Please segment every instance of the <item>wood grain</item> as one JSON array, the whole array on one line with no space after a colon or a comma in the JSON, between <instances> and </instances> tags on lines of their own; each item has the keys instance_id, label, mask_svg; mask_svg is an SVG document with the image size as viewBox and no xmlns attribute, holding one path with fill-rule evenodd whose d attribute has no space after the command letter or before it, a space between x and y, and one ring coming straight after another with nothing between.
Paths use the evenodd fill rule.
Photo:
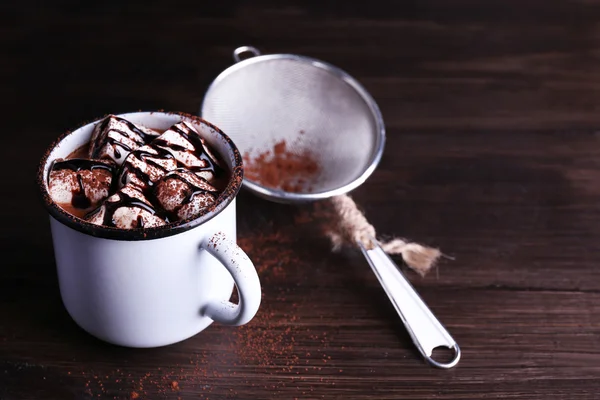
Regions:
<instances>
[{"instance_id":1,"label":"wood grain","mask_svg":"<svg viewBox=\"0 0 600 400\"><path fill-rule=\"evenodd\" d=\"M26 0L0 7L0 70L5 80L0 101L6 117L0 157L9 194L1 196L3 260L0 277L0 399L130 399L224 398L465 399L500 398L529 399L595 399L600 391L600 139L600 1L491 1L455 0L336 2L259 0L252 2L148 2L143 7L113 0L99 3L59 1L50 6ZM426 367L365 261L354 251L332 254L315 221L298 225L295 217L306 210L268 203L242 192L238 206L239 237L260 270L265 295L259 315L245 328L213 326L194 338L162 349L136 350L113 347L93 339L72 322L60 301L47 218L33 184L37 163L48 144L62 132L107 113L162 109L197 113L204 91L213 78L231 63L232 49L249 43L268 53L296 53L323 59L350 72L371 92L382 110L388 133L385 155L375 174L352 195L381 235L406 237L439 247L456 260L445 260L426 278L407 273L418 291L460 344L464 355L458 367L447 372ZM264 237L277 232L279 243Z\"/></svg>"}]
</instances>

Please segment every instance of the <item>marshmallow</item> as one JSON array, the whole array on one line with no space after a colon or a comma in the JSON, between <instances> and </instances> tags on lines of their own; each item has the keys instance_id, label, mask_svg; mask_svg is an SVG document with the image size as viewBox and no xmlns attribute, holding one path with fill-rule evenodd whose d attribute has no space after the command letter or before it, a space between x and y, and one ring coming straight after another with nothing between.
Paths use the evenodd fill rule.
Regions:
<instances>
[{"instance_id":1,"label":"marshmallow","mask_svg":"<svg viewBox=\"0 0 600 400\"><path fill-rule=\"evenodd\" d=\"M205 179L212 184L223 174L223 168L220 164L217 158L207 146L205 140L201 137L194 127L187 122L183 121L176 124L161 134L157 139L152 142L152 146L157 149L162 149L169 152L178 162L180 167L188 170Z\"/></svg>"},{"instance_id":2,"label":"marshmallow","mask_svg":"<svg viewBox=\"0 0 600 400\"><path fill-rule=\"evenodd\" d=\"M58 160L53 163L49 176L48 187L50 195L54 202L60 205L66 205L76 209L87 210L94 208L103 200L109 196L111 187L114 177L114 168L112 164L99 160L75 159L70 159L66 160Z\"/></svg>"},{"instance_id":3,"label":"marshmallow","mask_svg":"<svg viewBox=\"0 0 600 400\"><path fill-rule=\"evenodd\" d=\"M90 158L113 160L117 165L121 165L131 151L133 151L149 143L155 138L159 136L159 133L143 126L138 126L122 118L111 115L98 123L94 128L90 144L89 155Z\"/></svg>"},{"instance_id":4,"label":"marshmallow","mask_svg":"<svg viewBox=\"0 0 600 400\"><path fill-rule=\"evenodd\" d=\"M207 210L211 206L215 204L219 191L204 179L191 172L183 170L177 170L167 174L156 183L154 190L154 197L157 203L176 220L180 220L189 219L198 216Z\"/></svg>"},{"instance_id":5,"label":"marshmallow","mask_svg":"<svg viewBox=\"0 0 600 400\"><path fill-rule=\"evenodd\" d=\"M124 162L119 175L119 181L122 186L129 183L138 186L141 190L146 190L168 172L177 169L178 163L169 152L159 148L158 150L151 144L142 147L132 152Z\"/></svg>"},{"instance_id":6,"label":"marshmallow","mask_svg":"<svg viewBox=\"0 0 600 400\"><path fill-rule=\"evenodd\" d=\"M86 219L93 224L126 229L143 228L160 226L166 224L166 221L158 215L154 207L137 187L133 185L126 185L120 189L113 195L108 198L98 209L88 215Z\"/></svg>"}]
</instances>

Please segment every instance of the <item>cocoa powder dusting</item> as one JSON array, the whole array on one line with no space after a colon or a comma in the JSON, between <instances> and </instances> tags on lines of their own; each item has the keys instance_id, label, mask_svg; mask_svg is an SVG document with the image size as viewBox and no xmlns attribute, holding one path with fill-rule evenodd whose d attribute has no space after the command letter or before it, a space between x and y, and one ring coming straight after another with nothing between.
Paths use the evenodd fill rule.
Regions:
<instances>
[{"instance_id":1,"label":"cocoa powder dusting","mask_svg":"<svg viewBox=\"0 0 600 400\"><path fill-rule=\"evenodd\" d=\"M275 144L271 150L267 150L252 157L251 152L246 152L243 157L245 165L245 174L246 178L257 183L269 188L282 190L287 192L300 193L305 193L310 192L314 189L312 185L318 177L321 169L314 157L308 150L300 151L293 151L288 148L288 144L284 139Z\"/></svg>"},{"instance_id":2,"label":"cocoa powder dusting","mask_svg":"<svg viewBox=\"0 0 600 400\"><path fill-rule=\"evenodd\" d=\"M294 352L295 334L296 330L294 326L297 316L297 304L293 303L289 304L284 313L279 315L275 313L276 305L287 302L286 290L282 288L275 290L269 290L277 287L288 280L285 268L301 262L300 258L292 248L294 238L279 231L274 231L270 229L260 230L268 233L261 233L246 237L239 237L238 242L239 246L244 249L252 260L256 267L264 287L261 308L251 323L240 327L234 331L234 340L235 351L241 363L265 367L278 367L283 371L290 372L299 359L299 355ZM284 359L285 363L279 364Z\"/></svg>"}]
</instances>

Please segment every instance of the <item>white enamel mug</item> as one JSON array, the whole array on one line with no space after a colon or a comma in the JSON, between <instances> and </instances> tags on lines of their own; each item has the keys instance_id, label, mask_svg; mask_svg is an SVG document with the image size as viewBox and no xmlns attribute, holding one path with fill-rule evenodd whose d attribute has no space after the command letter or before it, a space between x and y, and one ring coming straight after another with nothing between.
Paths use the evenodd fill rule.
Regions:
<instances>
[{"instance_id":1,"label":"white enamel mug","mask_svg":"<svg viewBox=\"0 0 600 400\"><path fill-rule=\"evenodd\" d=\"M94 225L72 216L56 205L49 196L47 182L52 161L65 157L89 141L96 121L64 135L57 140L43 157L38 173L38 183L49 215L61 296L68 313L81 328L100 339L118 345L132 347L154 347L172 344L194 336L215 321L229 325L241 325L250 321L258 310L261 298L261 288L255 268L244 252L235 244L236 232L236 213L235 198L241 186L243 174L241 156L232 141L217 128L196 116L158 112L141 112L119 115L125 119L159 130L165 130L175 123L185 120L193 124L210 146L218 152L233 174L229 184L219 198L217 206L213 210L191 220L177 222L162 227L126 230ZM239 295L239 304L234 304L229 301L235 282Z\"/></svg>"}]
</instances>

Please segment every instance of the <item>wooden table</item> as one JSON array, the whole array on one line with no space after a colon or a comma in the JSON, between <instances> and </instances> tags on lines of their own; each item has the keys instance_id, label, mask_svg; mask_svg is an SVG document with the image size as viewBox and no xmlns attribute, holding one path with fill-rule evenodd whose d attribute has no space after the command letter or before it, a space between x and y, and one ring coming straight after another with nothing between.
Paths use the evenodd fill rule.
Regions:
<instances>
[{"instance_id":1,"label":"wooden table","mask_svg":"<svg viewBox=\"0 0 600 400\"><path fill-rule=\"evenodd\" d=\"M0 399L175 399L210 398L477 399L482 398L555 399L598 398L600 389L600 168L600 3L592 1L492 1L344 2L216 2L208 7L199 2L178 6L156 1L136 8L117 2L37 6L25 0L3 8L1 28L4 124L2 156L5 183L2 198L2 266L0 276ZM409 271L407 276L462 347L463 357L458 367L447 371L428 367L423 361L362 256L355 251L331 253L327 240L312 229L319 221L296 225L299 208L270 204L243 192L239 198L239 239L257 265L264 289L263 307L249 326L234 328L215 325L194 338L166 348L137 350L109 346L79 330L61 305L47 218L33 183L36 165L47 145L62 132L107 113L162 109L196 113L208 83L229 64L235 46L253 44L266 53L294 52L322 59L349 71L370 91L382 110L389 138L379 169L352 195L381 235L401 236L434 246L454 257L423 278Z\"/></svg>"}]
</instances>

